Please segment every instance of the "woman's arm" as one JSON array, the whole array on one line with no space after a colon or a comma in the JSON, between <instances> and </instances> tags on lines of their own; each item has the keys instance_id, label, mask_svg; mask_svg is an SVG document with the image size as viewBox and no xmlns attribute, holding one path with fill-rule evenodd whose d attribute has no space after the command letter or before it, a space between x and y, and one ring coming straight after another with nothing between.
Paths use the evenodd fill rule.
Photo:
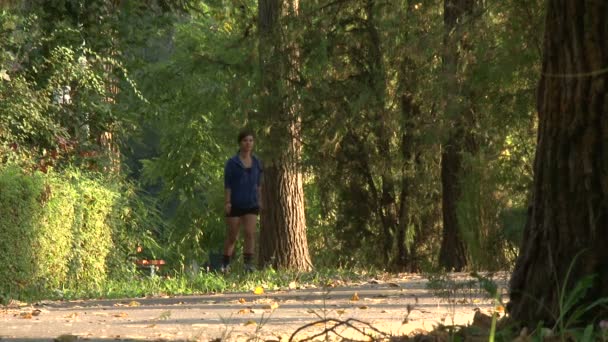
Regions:
<instances>
[{"instance_id":1,"label":"woman's arm","mask_svg":"<svg viewBox=\"0 0 608 342\"><path fill-rule=\"evenodd\" d=\"M224 207L226 214L229 214L231 210L231 189L229 188L225 188L225 194Z\"/></svg>"}]
</instances>

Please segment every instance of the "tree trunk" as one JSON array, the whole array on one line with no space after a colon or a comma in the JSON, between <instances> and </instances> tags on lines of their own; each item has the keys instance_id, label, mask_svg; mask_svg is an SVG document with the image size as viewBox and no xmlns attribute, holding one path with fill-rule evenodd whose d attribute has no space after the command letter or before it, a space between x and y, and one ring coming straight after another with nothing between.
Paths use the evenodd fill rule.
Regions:
<instances>
[{"instance_id":1,"label":"tree trunk","mask_svg":"<svg viewBox=\"0 0 608 342\"><path fill-rule=\"evenodd\" d=\"M543 63L537 101L539 117L538 140L534 169L533 197L525 228L523 242L510 285L510 298L509 311L513 318L529 326L535 326L539 320L551 325L560 315L560 294L569 295L576 284L588 275L595 275L588 292L575 306L580 308L600 298L608 298L608 97L606 68L608 63L608 2L592 0L550 0L547 11ZM597 314L600 309L596 308L585 314Z\"/></svg>"},{"instance_id":2,"label":"tree trunk","mask_svg":"<svg viewBox=\"0 0 608 342\"><path fill-rule=\"evenodd\" d=\"M271 265L276 268L285 268L299 270L310 270L312 265L309 255L306 234L304 206L304 196L301 172L293 167L293 163L285 162L266 167L264 178L264 205L267 209L263 211L261 223L262 227L260 235L260 246L259 257L261 265Z\"/></svg>"},{"instance_id":3,"label":"tree trunk","mask_svg":"<svg viewBox=\"0 0 608 342\"><path fill-rule=\"evenodd\" d=\"M462 83L457 77L459 63L461 62L460 53L464 40L464 36L461 31L464 23L473 12L474 0L444 0L444 24L445 28L443 64L445 81L445 108L447 122L453 123L447 141L442 150L441 173L441 178L443 193L442 199L443 221L443 235L439 258L440 265L446 269L460 271L467 266L466 250L457 218L457 203L460 197L461 191L459 183L462 172L462 153L464 149L464 135L467 129L462 116L466 115L458 98L462 93L461 89Z\"/></svg>"},{"instance_id":4,"label":"tree trunk","mask_svg":"<svg viewBox=\"0 0 608 342\"><path fill-rule=\"evenodd\" d=\"M304 271L312 269L306 235L306 223L304 209L304 196L302 174L300 165L301 153L301 125L300 114L301 108L296 90L290 81L297 78L299 63L299 51L295 44L283 45L285 40L281 32L288 29L281 26L281 18L288 16L295 20L298 12L298 0L259 0L258 13L260 41L259 50L262 75L262 123L269 127L269 133L264 136L266 149L265 154L264 192L263 199L265 208L262 212L259 251L259 262L261 266L271 265L276 268L286 268Z\"/></svg>"},{"instance_id":5,"label":"tree trunk","mask_svg":"<svg viewBox=\"0 0 608 342\"><path fill-rule=\"evenodd\" d=\"M462 238L457 216L457 202L460 197L460 182L462 159L461 155L462 151L454 140L450 139L447 144L443 146L441 166L442 196L443 228L443 232L439 258L440 265L449 271L461 271L467 266L467 256L464 242Z\"/></svg>"}]
</instances>

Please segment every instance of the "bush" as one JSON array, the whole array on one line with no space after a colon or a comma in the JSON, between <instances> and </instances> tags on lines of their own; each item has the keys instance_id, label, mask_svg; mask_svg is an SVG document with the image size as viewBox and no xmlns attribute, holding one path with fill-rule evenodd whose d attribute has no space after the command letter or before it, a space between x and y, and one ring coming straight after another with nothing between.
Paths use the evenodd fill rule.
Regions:
<instances>
[{"instance_id":1,"label":"bush","mask_svg":"<svg viewBox=\"0 0 608 342\"><path fill-rule=\"evenodd\" d=\"M113 229L110 218L119 194L117 191L98 181L85 178L76 173L72 173L69 186L73 186L78 194L78 200L74 208L74 219L72 223L73 238L69 266L68 280L71 286L93 286L97 287L106 280L107 272L107 259L113 249Z\"/></svg>"},{"instance_id":2,"label":"bush","mask_svg":"<svg viewBox=\"0 0 608 342\"><path fill-rule=\"evenodd\" d=\"M0 227L0 293L21 296L34 293L38 294L61 287L76 288L99 288L108 277L111 267L117 269L134 268L127 261L127 254L134 249L137 242L142 240L142 224L134 222L146 217L142 208L131 210L134 192L125 190L124 184L110 182L71 170L59 174L51 172L47 174L39 173L27 174L17 167L11 166L0 169Z\"/></svg>"},{"instance_id":3,"label":"bush","mask_svg":"<svg viewBox=\"0 0 608 342\"><path fill-rule=\"evenodd\" d=\"M39 284L45 275L40 272L40 268L36 262L39 256L36 245L45 244L43 226L38 224L43 216L42 203L43 199L44 181L40 175L26 176L15 168L8 168L0 173L0 179L0 235L0 289L4 292L16 292ZM55 269L54 265L48 265L51 269Z\"/></svg>"}]
</instances>

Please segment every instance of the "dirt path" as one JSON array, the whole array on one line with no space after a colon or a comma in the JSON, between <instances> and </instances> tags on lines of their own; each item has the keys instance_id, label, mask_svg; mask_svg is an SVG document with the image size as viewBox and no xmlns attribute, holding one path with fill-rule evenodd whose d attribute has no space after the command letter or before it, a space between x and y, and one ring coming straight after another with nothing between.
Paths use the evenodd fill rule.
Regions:
<instances>
[{"instance_id":1,"label":"dirt path","mask_svg":"<svg viewBox=\"0 0 608 342\"><path fill-rule=\"evenodd\" d=\"M51 341L62 336L58 341L67 342L78 340L100 341L105 340L171 340L205 341L221 338L228 340L288 340L297 329L313 322L328 318L337 319L332 323L312 325L297 334L296 339L300 340L348 319L355 319L334 329L340 335L358 339L365 337L356 330L378 334L374 329L393 335L403 335L419 329L430 330L439 323L452 324L466 324L472 321L475 307L486 311L493 307L492 301L483 297L483 291L473 289L448 291L441 294L427 289L428 280L418 276L409 275L386 282L372 280L358 285L324 290L314 288L268 292L261 295L250 293L239 293L161 298L56 302L43 302L36 305L0 309L0 341L23 340ZM465 281L465 275L452 275L452 280Z\"/></svg>"}]
</instances>

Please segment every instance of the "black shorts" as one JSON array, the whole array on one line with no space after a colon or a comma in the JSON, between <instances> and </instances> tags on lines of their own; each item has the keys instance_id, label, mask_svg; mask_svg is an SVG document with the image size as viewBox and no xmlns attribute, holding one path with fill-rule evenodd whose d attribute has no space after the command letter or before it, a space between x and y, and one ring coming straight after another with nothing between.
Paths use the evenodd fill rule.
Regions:
<instances>
[{"instance_id":1,"label":"black shorts","mask_svg":"<svg viewBox=\"0 0 608 342\"><path fill-rule=\"evenodd\" d=\"M250 214L257 215L259 214L259 209L258 207L250 208L244 208L232 207L230 213L225 215L227 216L225 217L242 217L242 216Z\"/></svg>"}]
</instances>

